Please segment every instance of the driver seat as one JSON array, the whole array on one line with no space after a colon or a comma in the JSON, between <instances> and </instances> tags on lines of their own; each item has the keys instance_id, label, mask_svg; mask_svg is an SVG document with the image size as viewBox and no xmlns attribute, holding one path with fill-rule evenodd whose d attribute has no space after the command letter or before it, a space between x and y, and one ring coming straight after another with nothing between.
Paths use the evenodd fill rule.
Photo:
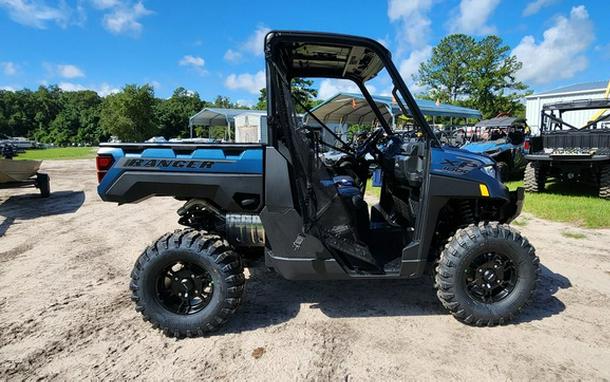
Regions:
<instances>
[{"instance_id":1,"label":"driver seat","mask_svg":"<svg viewBox=\"0 0 610 382\"><path fill-rule=\"evenodd\" d=\"M350 176L335 176L333 180L339 195L347 207L348 213L350 213L352 220L355 224L356 231L360 241L366 242L369 236L370 224L369 210L368 205L362 196L360 188L357 185L354 179Z\"/></svg>"}]
</instances>

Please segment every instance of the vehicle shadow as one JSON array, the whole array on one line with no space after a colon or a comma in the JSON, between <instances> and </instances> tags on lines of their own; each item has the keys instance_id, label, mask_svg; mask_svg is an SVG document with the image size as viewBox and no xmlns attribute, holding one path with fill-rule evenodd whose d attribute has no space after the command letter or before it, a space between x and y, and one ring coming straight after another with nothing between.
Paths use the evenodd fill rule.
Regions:
<instances>
[{"instance_id":1,"label":"vehicle shadow","mask_svg":"<svg viewBox=\"0 0 610 382\"><path fill-rule=\"evenodd\" d=\"M543 192L544 193L566 196L589 196L598 197L598 191L596 187L592 185L578 182L570 182L552 181L554 182L547 183Z\"/></svg>"},{"instance_id":2,"label":"vehicle shadow","mask_svg":"<svg viewBox=\"0 0 610 382\"><path fill-rule=\"evenodd\" d=\"M275 325L288 321L296 316L305 303L310 305L307 309L319 309L325 316L333 318L347 318L413 316L443 315L448 314L437 299L431 277L425 277L415 280L358 280L336 281L286 281L272 271L254 269L252 275L248 281L243 301L237 313L221 332L242 332ZM554 296L557 291L571 286L568 279L542 266L541 279L533 299L515 323L522 323L540 320L561 313L566 306Z\"/></svg>"},{"instance_id":3,"label":"vehicle shadow","mask_svg":"<svg viewBox=\"0 0 610 382\"><path fill-rule=\"evenodd\" d=\"M531 302L526 306L521 314L516 318L515 323L520 323L538 321L558 314L565 310L566 306L562 301L558 299L555 295L560 289L567 289L573 286L567 277L553 271L541 264L539 279L536 290Z\"/></svg>"},{"instance_id":4,"label":"vehicle shadow","mask_svg":"<svg viewBox=\"0 0 610 382\"><path fill-rule=\"evenodd\" d=\"M35 194L14 195L5 200L0 206L0 218L4 218L0 224L0 236L3 236L11 225L17 220L26 220L35 219L40 217L72 213L78 210L83 204L85 200L85 193L82 191L59 191L53 193L47 198L41 198Z\"/></svg>"}]
</instances>

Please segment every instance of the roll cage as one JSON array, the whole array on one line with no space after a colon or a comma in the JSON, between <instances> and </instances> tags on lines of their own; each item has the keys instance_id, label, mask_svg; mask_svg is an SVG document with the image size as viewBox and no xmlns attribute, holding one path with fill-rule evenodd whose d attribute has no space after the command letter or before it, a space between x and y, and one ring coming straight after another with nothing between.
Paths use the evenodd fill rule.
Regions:
<instances>
[{"instance_id":1,"label":"roll cage","mask_svg":"<svg viewBox=\"0 0 610 382\"><path fill-rule=\"evenodd\" d=\"M563 120L563 114L570 111L591 110L597 110L610 109L610 100L606 99L600 99L596 100L577 100L573 101L552 103L543 105L541 113L541 122L542 132L549 132L565 130L577 130L598 129L597 123L610 121L610 113L603 115L603 112L596 118L581 127L575 126ZM610 123L605 125L610 127Z\"/></svg>"},{"instance_id":2,"label":"roll cage","mask_svg":"<svg viewBox=\"0 0 610 382\"><path fill-rule=\"evenodd\" d=\"M403 113L411 116L420 127L433 146L441 147L440 142L428 124L391 59L391 53L382 45L376 41L366 38L339 34L285 31L272 31L265 37L265 52L268 72L279 74L281 81L288 83L294 78L300 77L311 78L325 78L348 79L356 84L388 136L393 134L391 128L383 116L365 85L365 82L375 77L382 69L386 69L394 85L393 96ZM271 81L273 76L267 76L268 116L276 115L278 104ZM271 142L273 142L273 132L271 132Z\"/></svg>"}]
</instances>

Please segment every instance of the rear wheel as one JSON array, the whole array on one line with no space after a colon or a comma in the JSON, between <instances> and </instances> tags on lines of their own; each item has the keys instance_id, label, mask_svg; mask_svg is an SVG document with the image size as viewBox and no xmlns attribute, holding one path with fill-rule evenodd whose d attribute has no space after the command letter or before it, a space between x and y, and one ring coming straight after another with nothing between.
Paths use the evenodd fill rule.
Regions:
<instances>
[{"instance_id":1,"label":"rear wheel","mask_svg":"<svg viewBox=\"0 0 610 382\"><path fill-rule=\"evenodd\" d=\"M545 169L541 166L536 165L532 162L529 162L526 166L524 176L524 184L526 191L533 192L539 192L544 191L545 187L546 179L546 173Z\"/></svg>"},{"instance_id":2,"label":"rear wheel","mask_svg":"<svg viewBox=\"0 0 610 382\"><path fill-rule=\"evenodd\" d=\"M189 229L167 234L148 247L137 261L132 272L132 279L130 287L137 311L141 313L146 321L150 321L154 327L161 329L166 335L174 337L198 336L217 329L233 314L240 302L244 286L243 268L239 256L231 250L227 243L216 235L208 235L196 230Z\"/></svg>"},{"instance_id":3,"label":"rear wheel","mask_svg":"<svg viewBox=\"0 0 610 382\"><path fill-rule=\"evenodd\" d=\"M599 190L599 197L606 199L610 199L610 165L605 165L601 167L600 173Z\"/></svg>"},{"instance_id":4,"label":"rear wheel","mask_svg":"<svg viewBox=\"0 0 610 382\"><path fill-rule=\"evenodd\" d=\"M539 271L539 260L535 253L535 249L516 231L507 225L495 223L482 223L458 230L442 251L436 274L437 295L442 304L460 321L477 326L492 326L505 323L513 319L522 309L531 297L534 291Z\"/></svg>"}]
</instances>

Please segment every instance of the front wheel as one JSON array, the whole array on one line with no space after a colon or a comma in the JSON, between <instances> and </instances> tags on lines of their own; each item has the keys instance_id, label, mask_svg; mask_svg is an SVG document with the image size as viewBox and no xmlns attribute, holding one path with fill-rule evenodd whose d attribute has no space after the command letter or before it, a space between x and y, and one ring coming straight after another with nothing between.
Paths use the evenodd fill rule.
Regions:
<instances>
[{"instance_id":1,"label":"front wheel","mask_svg":"<svg viewBox=\"0 0 610 382\"><path fill-rule=\"evenodd\" d=\"M539 260L532 245L514 229L505 224L493 223L481 223L460 230L451 238L442 252L436 274L437 295L442 304L460 321L477 326L492 326L506 323L518 315L533 294L539 273Z\"/></svg>"},{"instance_id":2,"label":"front wheel","mask_svg":"<svg viewBox=\"0 0 610 382\"><path fill-rule=\"evenodd\" d=\"M233 252L226 242L216 235L210 235L191 229L186 229L167 234L148 247L138 259L132 272L130 288L136 307L146 321L150 321L154 327L161 329L166 335L179 338L197 336L217 329L233 314L240 302L244 286L243 268L239 256Z\"/></svg>"}]
</instances>

